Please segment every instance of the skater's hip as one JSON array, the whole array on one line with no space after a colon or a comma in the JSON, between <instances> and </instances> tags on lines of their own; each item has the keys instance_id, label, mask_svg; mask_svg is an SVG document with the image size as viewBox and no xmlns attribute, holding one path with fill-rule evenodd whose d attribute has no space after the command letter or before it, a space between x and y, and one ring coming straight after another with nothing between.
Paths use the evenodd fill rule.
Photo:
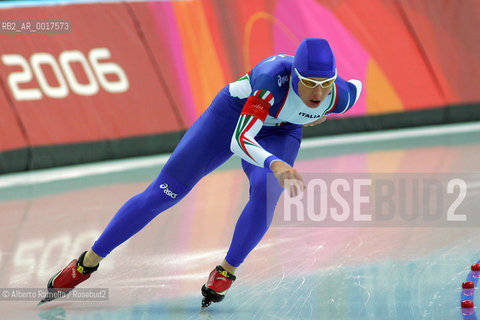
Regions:
<instances>
[{"instance_id":1,"label":"skater's hip","mask_svg":"<svg viewBox=\"0 0 480 320\"><path fill-rule=\"evenodd\" d=\"M241 100L233 97L229 94L228 87L224 87L215 97L210 105L205 112L209 113L213 113L221 117L226 118L231 118L238 119L239 116L243 108L244 102Z\"/></svg>"}]
</instances>

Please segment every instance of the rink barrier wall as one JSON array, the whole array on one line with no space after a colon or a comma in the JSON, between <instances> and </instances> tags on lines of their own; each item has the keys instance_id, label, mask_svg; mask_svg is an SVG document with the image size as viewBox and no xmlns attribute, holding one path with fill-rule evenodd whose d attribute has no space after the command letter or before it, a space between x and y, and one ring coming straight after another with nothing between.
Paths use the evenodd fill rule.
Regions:
<instances>
[{"instance_id":1,"label":"rink barrier wall","mask_svg":"<svg viewBox=\"0 0 480 320\"><path fill-rule=\"evenodd\" d=\"M0 153L0 172L4 173L33 170L89 162L165 153L171 153L186 131L180 131L165 134L88 143L49 146L28 148L8 151ZM478 109L480 105L473 104L461 106L454 106L442 108L372 116L361 116L328 120L319 126L303 128L303 138L334 135L391 129L397 129L429 125L439 125L480 120Z\"/></svg>"},{"instance_id":2,"label":"rink barrier wall","mask_svg":"<svg viewBox=\"0 0 480 320\"><path fill-rule=\"evenodd\" d=\"M1 32L2 48L0 55L0 173L29 170L125 157L171 152L183 134L225 84L240 77L263 58L276 53L292 54L301 39L314 36L328 38L335 52L340 75L346 79L355 78L362 81L364 90L354 108L339 118L333 117L319 127L305 128L304 137L480 120L478 80L480 76L480 47L475 30L480 29L480 21L474 13L480 11L480 4L460 2L453 8L447 0L438 0L433 6L416 1L355 0L342 2L337 5L323 4L314 1L270 0L246 1L196 0L189 1L82 3L30 7L0 6L0 20L50 20L60 18L71 23L71 32L31 33L25 32L15 33ZM460 16L463 24L456 23Z\"/></svg>"}]
</instances>

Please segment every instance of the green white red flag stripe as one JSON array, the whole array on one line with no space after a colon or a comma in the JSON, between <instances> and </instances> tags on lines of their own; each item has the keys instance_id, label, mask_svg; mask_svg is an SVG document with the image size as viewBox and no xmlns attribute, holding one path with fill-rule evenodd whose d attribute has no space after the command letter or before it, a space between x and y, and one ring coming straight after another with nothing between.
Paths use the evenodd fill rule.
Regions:
<instances>
[{"instance_id":1,"label":"green white red flag stripe","mask_svg":"<svg viewBox=\"0 0 480 320\"><path fill-rule=\"evenodd\" d=\"M252 94L266 101L271 105L269 106L273 106L274 102L274 98L273 94L270 91L263 89L259 90L257 90Z\"/></svg>"}]
</instances>

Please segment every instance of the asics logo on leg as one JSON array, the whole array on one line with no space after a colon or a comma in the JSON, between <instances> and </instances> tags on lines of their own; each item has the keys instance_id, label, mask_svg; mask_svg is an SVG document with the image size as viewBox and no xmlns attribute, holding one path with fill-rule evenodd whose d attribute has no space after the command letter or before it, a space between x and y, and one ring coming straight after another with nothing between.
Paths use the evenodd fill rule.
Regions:
<instances>
[{"instance_id":1,"label":"asics logo on leg","mask_svg":"<svg viewBox=\"0 0 480 320\"><path fill-rule=\"evenodd\" d=\"M160 186L160 189L163 189L165 194L173 199L175 199L177 196L177 194L172 192L169 188L168 190L168 184L164 183L163 182Z\"/></svg>"}]
</instances>

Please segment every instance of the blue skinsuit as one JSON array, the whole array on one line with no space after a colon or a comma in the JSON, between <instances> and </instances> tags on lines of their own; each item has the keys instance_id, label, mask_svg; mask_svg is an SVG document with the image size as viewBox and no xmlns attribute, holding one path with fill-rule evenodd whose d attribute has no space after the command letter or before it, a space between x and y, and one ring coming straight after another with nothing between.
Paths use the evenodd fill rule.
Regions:
<instances>
[{"instance_id":1,"label":"blue skinsuit","mask_svg":"<svg viewBox=\"0 0 480 320\"><path fill-rule=\"evenodd\" d=\"M284 189L276 182L266 184L271 162L279 159L293 166L299 149L302 133L302 124L313 122L323 115L331 113L342 113L351 108L358 98L362 86L349 82L338 77L330 94L314 112L303 104L293 89L291 84L292 56L284 55L275 55L262 61L246 75L235 82L230 83L219 92L205 112L200 116L186 133L157 177L144 191L128 200L118 211L91 249L103 258L116 247L134 235L159 214L179 202L195 185L201 178L215 169L231 157L234 153L242 158L242 167L250 182L250 197L238 220L226 259L231 266L239 266L264 236L271 223L275 206ZM254 113L244 111L253 105L247 102L254 94L265 101L264 105L270 107L261 111L265 114L259 118Z\"/></svg>"}]
</instances>

